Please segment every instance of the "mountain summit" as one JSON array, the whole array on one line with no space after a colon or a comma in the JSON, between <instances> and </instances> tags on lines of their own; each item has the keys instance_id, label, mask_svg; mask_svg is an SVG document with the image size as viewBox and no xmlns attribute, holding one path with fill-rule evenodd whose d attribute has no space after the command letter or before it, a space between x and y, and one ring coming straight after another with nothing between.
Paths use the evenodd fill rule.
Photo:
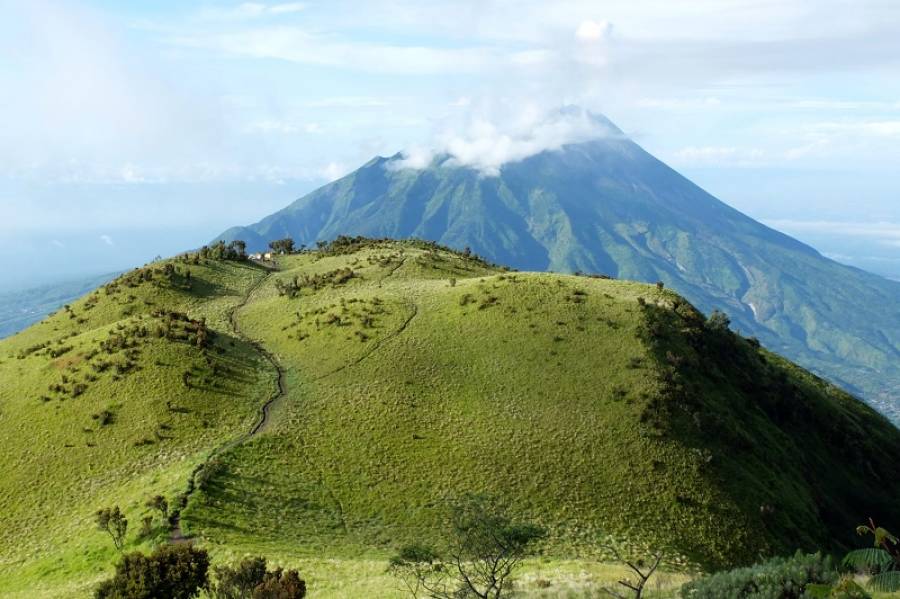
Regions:
<instances>
[{"instance_id":1,"label":"mountain summit","mask_svg":"<svg viewBox=\"0 0 900 599\"><path fill-rule=\"evenodd\" d=\"M271 240L288 236L307 245L343 234L428 239L456 248L468 247L489 259L525 270L583 271L648 282L663 281L707 313L719 308L728 314L736 328L753 335L774 350L859 394L896 420L900 414L900 284L832 261L803 243L767 227L723 203L642 149L604 117L591 117L610 134L545 151L502 166L492 175L451 155L436 155L426 168L409 168L404 156L376 157L351 174L320 188L253 225L228 229L220 239L244 239L250 249L262 249Z\"/></svg>"}]
</instances>

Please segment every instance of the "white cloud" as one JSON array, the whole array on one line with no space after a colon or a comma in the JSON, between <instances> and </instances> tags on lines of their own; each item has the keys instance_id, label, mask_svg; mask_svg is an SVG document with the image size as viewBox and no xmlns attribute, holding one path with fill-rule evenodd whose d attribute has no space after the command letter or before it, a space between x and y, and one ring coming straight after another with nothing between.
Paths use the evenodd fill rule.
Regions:
<instances>
[{"instance_id":1,"label":"white cloud","mask_svg":"<svg viewBox=\"0 0 900 599\"><path fill-rule=\"evenodd\" d=\"M109 235L105 234L103 234L99 236L100 240L104 242L106 245L111 246L111 247L115 245L112 239Z\"/></svg>"},{"instance_id":2,"label":"white cloud","mask_svg":"<svg viewBox=\"0 0 900 599\"><path fill-rule=\"evenodd\" d=\"M612 33L613 27L612 23L605 21L583 20L576 29L575 35L579 40L587 42L596 42L608 38Z\"/></svg>"},{"instance_id":3,"label":"white cloud","mask_svg":"<svg viewBox=\"0 0 900 599\"><path fill-rule=\"evenodd\" d=\"M273 14L286 14L299 12L306 9L306 4L302 3L294 2L292 3L286 3L273 5L269 7L269 11Z\"/></svg>"},{"instance_id":4,"label":"white cloud","mask_svg":"<svg viewBox=\"0 0 900 599\"><path fill-rule=\"evenodd\" d=\"M620 135L608 122L583 110L569 107L546 112L534 107L527 107L520 112L507 114L505 118L493 119L483 116L474 117L462 127L447 129L437 135L431 147L417 147L405 153L403 158L390 164L390 168L396 169L411 168L418 169L429 165L435 157L445 155L449 157L446 164L472 167L487 175L497 175L504 164L520 161L544 151L560 149L564 145Z\"/></svg>"},{"instance_id":5,"label":"white cloud","mask_svg":"<svg viewBox=\"0 0 900 599\"><path fill-rule=\"evenodd\" d=\"M336 162L328 162L320 171L320 176L328 182L336 180L348 173L350 169L344 164Z\"/></svg>"},{"instance_id":6,"label":"white cloud","mask_svg":"<svg viewBox=\"0 0 900 599\"><path fill-rule=\"evenodd\" d=\"M58 239L54 239L50 242L52 246L53 246L60 249L64 249L65 248L65 244L59 240Z\"/></svg>"}]
</instances>

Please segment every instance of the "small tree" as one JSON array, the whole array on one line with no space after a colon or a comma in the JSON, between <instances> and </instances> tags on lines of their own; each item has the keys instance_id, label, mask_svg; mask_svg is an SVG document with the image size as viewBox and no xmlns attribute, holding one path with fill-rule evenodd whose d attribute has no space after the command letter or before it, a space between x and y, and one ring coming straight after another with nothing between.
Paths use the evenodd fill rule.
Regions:
<instances>
[{"instance_id":1,"label":"small tree","mask_svg":"<svg viewBox=\"0 0 900 599\"><path fill-rule=\"evenodd\" d=\"M150 556L137 552L125 555L117 566L113 578L102 583L95 590L94 599L155 599L164 597L168 599L190 599L197 596L208 584L209 557L205 550L198 549L189 544L164 545L157 547Z\"/></svg>"},{"instance_id":2,"label":"small tree","mask_svg":"<svg viewBox=\"0 0 900 599\"><path fill-rule=\"evenodd\" d=\"M246 243L242 240L235 240L230 243L230 247L233 251L236 259L242 259L246 258Z\"/></svg>"},{"instance_id":3,"label":"small tree","mask_svg":"<svg viewBox=\"0 0 900 599\"><path fill-rule=\"evenodd\" d=\"M728 331L731 323L730 319L726 313L716 309L712 312L707 321L707 326L710 330L723 332Z\"/></svg>"},{"instance_id":4,"label":"small tree","mask_svg":"<svg viewBox=\"0 0 900 599\"><path fill-rule=\"evenodd\" d=\"M166 498L162 495L156 495L147 500L146 507L159 512L164 522L168 517L168 503Z\"/></svg>"},{"instance_id":5,"label":"small tree","mask_svg":"<svg viewBox=\"0 0 900 599\"><path fill-rule=\"evenodd\" d=\"M145 538L151 536L153 529L153 516L144 516L141 521L141 525L140 536Z\"/></svg>"},{"instance_id":6,"label":"small tree","mask_svg":"<svg viewBox=\"0 0 900 599\"><path fill-rule=\"evenodd\" d=\"M96 512L96 520L98 529L107 532L110 536L117 550L121 552L124 547L125 539L127 531L128 522L118 506L111 508L105 508L101 509Z\"/></svg>"},{"instance_id":7,"label":"small tree","mask_svg":"<svg viewBox=\"0 0 900 599\"><path fill-rule=\"evenodd\" d=\"M288 254L292 253L294 250L294 242L292 238L288 237L287 238L276 240L269 243L269 247L275 252L279 253Z\"/></svg>"},{"instance_id":8,"label":"small tree","mask_svg":"<svg viewBox=\"0 0 900 599\"><path fill-rule=\"evenodd\" d=\"M627 599L628 594L635 599L642 599L645 586L658 568L662 560L663 554L658 551L653 553L648 560L640 559L632 561L623 557L614 545L607 545L606 548L615 556L616 560L624 564L633 574L632 578L622 578L616 582L628 591L621 591L610 588L602 588L603 592L617 599Z\"/></svg>"},{"instance_id":9,"label":"small tree","mask_svg":"<svg viewBox=\"0 0 900 599\"><path fill-rule=\"evenodd\" d=\"M448 566L434 550L424 545L411 544L402 547L398 554L391 558L388 570L398 578L412 597L417 598L421 597L440 598L446 596L448 579L453 575Z\"/></svg>"},{"instance_id":10,"label":"small tree","mask_svg":"<svg viewBox=\"0 0 900 599\"><path fill-rule=\"evenodd\" d=\"M424 545L407 545L391 561L389 570L400 578L413 596L446 599L468 596L484 599L496 599L507 596L511 591L514 573L528 552L531 545L543 536L543 530L529 523L514 522L485 497L469 495L451 508L449 546L444 556Z\"/></svg>"}]
</instances>

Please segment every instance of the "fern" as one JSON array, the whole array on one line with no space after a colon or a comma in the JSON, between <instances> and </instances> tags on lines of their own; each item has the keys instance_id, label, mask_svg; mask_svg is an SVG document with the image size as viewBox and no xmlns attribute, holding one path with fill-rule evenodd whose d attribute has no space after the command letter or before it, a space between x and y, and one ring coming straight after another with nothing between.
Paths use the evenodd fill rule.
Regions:
<instances>
[{"instance_id":1,"label":"fern","mask_svg":"<svg viewBox=\"0 0 900 599\"><path fill-rule=\"evenodd\" d=\"M877 548L868 548L851 551L844 557L843 562L844 566L860 570L883 570L889 568L893 563L893 559L891 555L883 549Z\"/></svg>"},{"instance_id":2,"label":"fern","mask_svg":"<svg viewBox=\"0 0 900 599\"><path fill-rule=\"evenodd\" d=\"M892 570L875 575L870 579L870 583L875 590L882 592L893 592L900 591L900 571Z\"/></svg>"}]
</instances>

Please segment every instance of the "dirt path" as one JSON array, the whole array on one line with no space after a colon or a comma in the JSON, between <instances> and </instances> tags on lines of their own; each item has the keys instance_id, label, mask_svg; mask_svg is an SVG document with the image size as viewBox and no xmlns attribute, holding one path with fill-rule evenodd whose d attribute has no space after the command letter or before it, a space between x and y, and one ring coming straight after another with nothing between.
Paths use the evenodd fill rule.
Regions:
<instances>
[{"instance_id":1,"label":"dirt path","mask_svg":"<svg viewBox=\"0 0 900 599\"><path fill-rule=\"evenodd\" d=\"M201 472L206 468L221 454L243 443L266 430L270 422L270 414L272 409L286 394L285 372L275 356L258 342L250 338L241 331L237 318L237 312L247 305L252 295L269 277L277 269L266 267L269 272L249 288L240 301L229 311L228 318L233 334L252 346L270 363L277 374L275 391L264 404L260 405L258 418L249 431L221 445L212 451L206 460L201 463L191 472L184 498L185 504L197 486L196 481ZM376 351L383 345L403 333L418 314L418 305L410 301L407 305L411 313L394 332L375 342L370 349L358 358L316 378L318 380L331 376L347 368L357 365ZM191 541L182 532L179 511L171 521L170 543L182 543ZM379 281L379 285L392 276L406 263L405 257ZM343 507L326 486L323 479L323 484L334 499L339 511L340 518L343 528L347 531L347 526L343 519Z\"/></svg>"},{"instance_id":2,"label":"dirt path","mask_svg":"<svg viewBox=\"0 0 900 599\"><path fill-rule=\"evenodd\" d=\"M265 403L261 405L258 411L258 418L249 431L215 448L206 459L195 467L189 478L183 501L184 506L197 487L196 481L199 474L206 468L221 454L245 442L265 430L270 421L270 413L273 406L286 395L285 372L273 354L266 349L258 342L250 338L242 332L237 320L237 312L248 304L253 293L260 288L263 284L276 269L266 267L268 272L256 282L249 287L239 302L229 310L228 319L233 334L256 349L272 366L276 373L276 388ZM189 542L189 538L185 537L181 528L180 507L171 520L170 543L180 543Z\"/></svg>"}]
</instances>

